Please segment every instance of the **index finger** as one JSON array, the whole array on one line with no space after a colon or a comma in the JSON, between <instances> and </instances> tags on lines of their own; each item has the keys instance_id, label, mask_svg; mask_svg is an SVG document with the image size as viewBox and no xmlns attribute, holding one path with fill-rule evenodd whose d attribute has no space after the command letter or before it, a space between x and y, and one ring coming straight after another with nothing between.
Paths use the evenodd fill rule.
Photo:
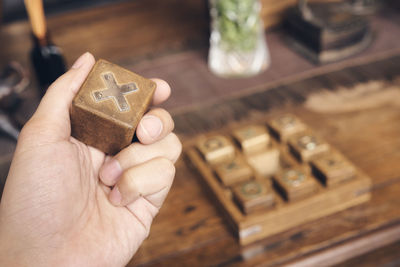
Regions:
<instances>
[{"instance_id":1,"label":"index finger","mask_svg":"<svg viewBox=\"0 0 400 267\"><path fill-rule=\"evenodd\" d=\"M163 80L156 78L150 79L155 82L157 85L156 89L154 93L152 105L158 105L162 103L168 99L171 93L171 89L167 82Z\"/></svg>"}]
</instances>

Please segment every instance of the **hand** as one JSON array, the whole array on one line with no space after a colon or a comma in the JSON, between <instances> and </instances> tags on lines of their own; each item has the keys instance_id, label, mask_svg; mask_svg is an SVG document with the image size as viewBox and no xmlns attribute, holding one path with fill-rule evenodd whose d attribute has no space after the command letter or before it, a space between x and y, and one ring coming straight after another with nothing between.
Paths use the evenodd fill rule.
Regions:
<instances>
[{"instance_id":1,"label":"hand","mask_svg":"<svg viewBox=\"0 0 400 267\"><path fill-rule=\"evenodd\" d=\"M170 188L175 174L174 163L180 155L181 145L177 137L172 132L173 122L169 113L162 109L152 109L142 118L136 133L140 143L132 144L113 157L107 156L99 150L84 144L71 137L69 110L73 98L93 66L95 58L88 52L79 58L70 70L56 81L48 90L35 113L22 130L11 166L0 205L0 266L125 266L148 235L152 221L160 208ZM154 104L158 104L169 98L170 88L164 81L155 79L157 86L154 96Z\"/></svg>"}]
</instances>

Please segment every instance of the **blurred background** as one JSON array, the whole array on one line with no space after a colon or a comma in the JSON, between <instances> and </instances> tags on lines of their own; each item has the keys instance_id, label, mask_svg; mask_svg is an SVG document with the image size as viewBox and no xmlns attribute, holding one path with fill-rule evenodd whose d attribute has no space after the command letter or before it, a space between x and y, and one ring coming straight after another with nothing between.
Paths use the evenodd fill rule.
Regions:
<instances>
[{"instance_id":1,"label":"blurred background","mask_svg":"<svg viewBox=\"0 0 400 267\"><path fill-rule=\"evenodd\" d=\"M193 135L245 120L273 108L280 109L289 104L305 103L309 93L308 88L327 88L332 91L339 86L351 87L361 82L385 79L391 82L397 81L400 50L400 0L332 0L303 1L303 10L300 1L290 0L268 0L252 1L248 17L255 15L254 24L246 34L254 34L240 36L238 32L247 31L240 23L235 24L236 30L230 31L228 22L222 20L224 9L222 0L43 0L47 28L44 36L34 36L23 0L0 0L0 193L4 185L20 128L30 118L49 82L40 79L38 70L44 66L36 63L32 53L39 51L41 56L48 47L53 47L58 61L61 72L69 67L84 52L89 51L97 58L103 58L147 77L158 77L167 80L172 88L172 97L162 106L170 111L176 121L176 131L184 141L190 139ZM168 240L153 238L139 253L135 264L170 263L183 262L201 266L201 258L211 255L207 265L218 265L223 266L242 261L239 246L230 239L225 253L210 252L206 244L213 243L216 249L219 241L212 238L217 229L225 229L225 223L205 206L200 217L186 228L172 229L171 233L179 244L167 248ZM261 99L257 102L257 93L275 89L319 75L331 73L364 64L370 64L367 69L356 69L334 79L324 76L321 83L311 83L304 87L298 86L288 97L279 91L269 102ZM197 188L196 178L187 180L178 178L178 182L190 188ZM179 220L183 222L193 209L189 206L182 210ZM172 199L179 202L183 192L172 193ZM228 62L240 60L239 68L233 69ZM288 250L279 256L289 260L293 259ZM393 215L390 220L381 220L382 225L400 219ZM169 220L166 213L160 220L160 227ZM389 249L393 255L399 254L398 245ZM251 38L255 40L253 44L244 43ZM384 63L374 64L378 60L388 60ZM308 18L307 4L312 13ZM243 10L238 9L236 15L243 14ZM250 97L240 102L245 95ZM234 113L234 108L243 109ZM261 58L257 66L253 63Z\"/></svg>"},{"instance_id":2,"label":"blurred background","mask_svg":"<svg viewBox=\"0 0 400 267\"><path fill-rule=\"evenodd\" d=\"M117 3L123 0L114 0L116 1L108 0L54 0L44 0L43 2L46 9L46 14L51 15L49 14L60 13L70 10L74 10L83 8L99 6L106 3ZM27 19L27 15L25 10L24 1L22 0L2 0L2 9L3 23L8 23L19 20L23 19Z\"/></svg>"}]
</instances>

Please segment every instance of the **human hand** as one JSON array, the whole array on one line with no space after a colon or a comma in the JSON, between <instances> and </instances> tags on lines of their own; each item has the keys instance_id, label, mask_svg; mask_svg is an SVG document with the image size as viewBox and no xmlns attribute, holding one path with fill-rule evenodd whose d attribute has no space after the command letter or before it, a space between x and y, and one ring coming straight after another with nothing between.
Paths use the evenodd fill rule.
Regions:
<instances>
[{"instance_id":1,"label":"human hand","mask_svg":"<svg viewBox=\"0 0 400 267\"><path fill-rule=\"evenodd\" d=\"M160 108L150 110L142 119L136 131L139 142L131 145L112 157L71 137L69 110L72 100L94 64L94 57L87 52L79 58L70 70L56 81L47 91L35 113L22 129L6 183L0 205L0 266L125 266L148 235L152 221L162 204L171 186L175 172L174 163L180 155L182 145L172 132L174 124L169 113ZM157 85L152 104L158 104L169 98L170 88L164 81L154 79Z\"/></svg>"}]
</instances>

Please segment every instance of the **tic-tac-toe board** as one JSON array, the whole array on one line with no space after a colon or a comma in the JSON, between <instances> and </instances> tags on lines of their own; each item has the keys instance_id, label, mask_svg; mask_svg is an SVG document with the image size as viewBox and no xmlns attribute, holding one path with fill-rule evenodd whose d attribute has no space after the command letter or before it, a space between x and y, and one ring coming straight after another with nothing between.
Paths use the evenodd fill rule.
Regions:
<instances>
[{"instance_id":1,"label":"tic-tac-toe board","mask_svg":"<svg viewBox=\"0 0 400 267\"><path fill-rule=\"evenodd\" d=\"M296 116L289 114L285 114L276 117L265 123L246 125L227 131L215 132L195 137L193 144L187 150L187 155L201 176L237 234L241 245L246 245L302 224L362 203L369 200L371 184L370 178L365 175L338 151L319 136Z\"/></svg>"}]
</instances>

